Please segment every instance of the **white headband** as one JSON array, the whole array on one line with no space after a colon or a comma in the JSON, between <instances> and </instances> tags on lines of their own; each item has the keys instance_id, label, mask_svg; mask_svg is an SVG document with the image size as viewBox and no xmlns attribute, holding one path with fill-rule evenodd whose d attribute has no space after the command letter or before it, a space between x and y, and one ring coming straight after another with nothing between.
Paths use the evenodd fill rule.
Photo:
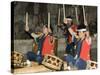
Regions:
<instances>
[{"instance_id":1,"label":"white headband","mask_svg":"<svg viewBox=\"0 0 100 75\"><path fill-rule=\"evenodd\" d=\"M70 18L65 18L68 20L73 20Z\"/></svg>"},{"instance_id":2,"label":"white headband","mask_svg":"<svg viewBox=\"0 0 100 75\"><path fill-rule=\"evenodd\" d=\"M81 32L86 31L86 29L78 29L77 31Z\"/></svg>"}]
</instances>

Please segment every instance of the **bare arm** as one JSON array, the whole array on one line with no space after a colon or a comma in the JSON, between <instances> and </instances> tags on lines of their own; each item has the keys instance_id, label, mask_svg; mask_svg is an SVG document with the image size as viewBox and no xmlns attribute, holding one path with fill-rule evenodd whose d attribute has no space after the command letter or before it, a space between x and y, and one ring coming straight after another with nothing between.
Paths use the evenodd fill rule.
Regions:
<instances>
[{"instance_id":1,"label":"bare arm","mask_svg":"<svg viewBox=\"0 0 100 75\"><path fill-rule=\"evenodd\" d=\"M35 32L30 31L28 26L29 25L25 26L25 31L29 33L33 38L35 38L39 37L43 35L43 33L37 34L33 33Z\"/></svg>"},{"instance_id":2,"label":"bare arm","mask_svg":"<svg viewBox=\"0 0 100 75\"><path fill-rule=\"evenodd\" d=\"M78 38L78 35L71 29L73 28L68 28L68 30L72 36L76 36L74 37Z\"/></svg>"},{"instance_id":3,"label":"bare arm","mask_svg":"<svg viewBox=\"0 0 100 75\"><path fill-rule=\"evenodd\" d=\"M86 40L89 45L91 45L91 41L92 43L91 38L91 37L89 33L89 31L87 31L86 34Z\"/></svg>"},{"instance_id":4,"label":"bare arm","mask_svg":"<svg viewBox=\"0 0 100 75\"><path fill-rule=\"evenodd\" d=\"M31 35L33 38L37 38L42 36L44 34L42 33L39 34L31 33Z\"/></svg>"}]
</instances>

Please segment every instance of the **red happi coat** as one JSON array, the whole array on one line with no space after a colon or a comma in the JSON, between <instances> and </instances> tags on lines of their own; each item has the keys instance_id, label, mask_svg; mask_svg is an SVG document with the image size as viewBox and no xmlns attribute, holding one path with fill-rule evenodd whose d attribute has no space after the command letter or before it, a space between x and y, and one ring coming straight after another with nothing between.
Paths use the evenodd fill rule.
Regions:
<instances>
[{"instance_id":1,"label":"red happi coat","mask_svg":"<svg viewBox=\"0 0 100 75\"><path fill-rule=\"evenodd\" d=\"M84 61L90 60L90 47L91 43L90 45L86 39L84 40L83 40L81 48L80 57L81 59L86 60Z\"/></svg>"},{"instance_id":2,"label":"red happi coat","mask_svg":"<svg viewBox=\"0 0 100 75\"><path fill-rule=\"evenodd\" d=\"M50 43L50 35L47 35L43 43L42 52L42 54L43 56L47 54L52 54L52 50L54 50L54 44Z\"/></svg>"}]
</instances>

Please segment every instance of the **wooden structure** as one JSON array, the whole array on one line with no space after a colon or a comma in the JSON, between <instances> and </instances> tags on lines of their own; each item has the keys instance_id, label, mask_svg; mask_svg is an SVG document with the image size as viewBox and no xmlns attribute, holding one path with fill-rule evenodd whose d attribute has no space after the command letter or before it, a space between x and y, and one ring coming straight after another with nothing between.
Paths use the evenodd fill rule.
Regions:
<instances>
[{"instance_id":1,"label":"wooden structure","mask_svg":"<svg viewBox=\"0 0 100 75\"><path fill-rule=\"evenodd\" d=\"M26 66L27 64L24 59L24 58L23 54L20 53L16 51L14 51L10 54L12 55L11 58L11 64L12 68L18 68Z\"/></svg>"}]
</instances>

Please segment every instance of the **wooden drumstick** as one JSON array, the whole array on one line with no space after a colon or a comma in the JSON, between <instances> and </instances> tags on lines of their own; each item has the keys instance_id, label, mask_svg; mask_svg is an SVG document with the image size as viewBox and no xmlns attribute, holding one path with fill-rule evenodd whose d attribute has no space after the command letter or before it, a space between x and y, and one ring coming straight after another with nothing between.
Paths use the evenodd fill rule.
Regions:
<instances>
[{"instance_id":1,"label":"wooden drumstick","mask_svg":"<svg viewBox=\"0 0 100 75\"><path fill-rule=\"evenodd\" d=\"M28 13L26 11L26 26L28 26Z\"/></svg>"},{"instance_id":2,"label":"wooden drumstick","mask_svg":"<svg viewBox=\"0 0 100 75\"><path fill-rule=\"evenodd\" d=\"M84 23L87 27L87 24L88 26L86 18L85 9L83 5L83 11Z\"/></svg>"},{"instance_id":3,"label":"wooden drumstick","mask_svg":"<svg viewBox=\"0 0 100 75\"><path fill-rule=\"evenodd\" d=\"M51 34L52 32L50 28L50 12L48 12L48 29Z\"/></svg>"},{"instance_id":4,"label":"wooden drumstick","mask_svg":"<svg viewBox=\"0 0 100 75\"><path fill-rule=\"evenodd\" d=\"M48 28L50 28L50 12L48 12Z\"/></svg>"},{"instance_id":5,"label":"wooden drumstick","mask_svg":"<svg viewBox=\"0 0 100 75\"><path fill-rule=\"evenodd\" d=\"M65 7L63 3L63 10L64 20L65 18Z\"/></svg>"},{"instance_id":6,"label":"wooden drumstick","mask_svg":"<svg viewBox=\"0 0 100 75\"><path fill-rule=\"evenodd\" d=\"M59 9L58 20L58 25L60 25L60 7Z\"/></svg>"},{"instance_id":7,"label":"wooden drumstick","mask_svg":"<svg viewBox=\"0 0 100 75\"><path fill-rule=\"evenodd\" d=\"M25 30L28 31L29 31L28 22L28 12L26 12L26 25Z\"/></svg>"},{"instance_id":8,"label":"wooden drumstick","mask_svg":"<svg viewBox=\"0 0 100 75\"><path fill-rule=\"evenodd\" d=\"M79 24L78 16L77 7L75 7L75 15L76 13L75 17L76 15L77 24Z\"/></svg>"}]
</instances>

